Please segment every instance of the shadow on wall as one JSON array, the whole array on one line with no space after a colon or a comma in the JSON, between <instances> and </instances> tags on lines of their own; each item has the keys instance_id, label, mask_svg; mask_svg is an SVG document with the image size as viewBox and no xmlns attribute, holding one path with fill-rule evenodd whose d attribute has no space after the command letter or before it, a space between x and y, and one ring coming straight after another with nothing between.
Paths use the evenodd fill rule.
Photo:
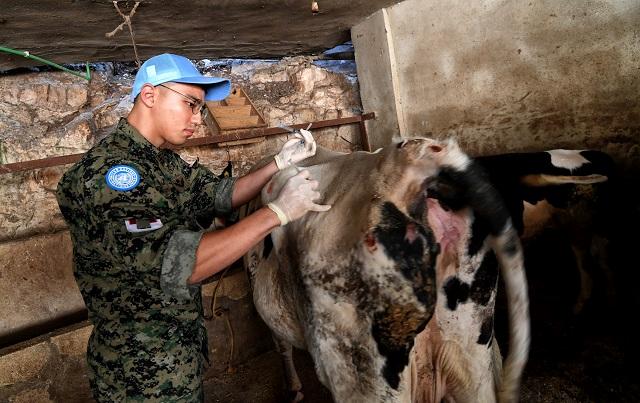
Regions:
<instances>
[{"instance_id":1,"label":"shadow on wall","mask_svg":"<svg viewBox=\"0 0 640 403\"><path fill-rule=\"evenodd\" d=\"M81 310L58 317L54 317L49 320L33 323L28 326L11 330L11 333L0 336L0 350L2 349L45 334L75 324L79 323L88 319L87 310Z\"/></svg>"}]
</instances>

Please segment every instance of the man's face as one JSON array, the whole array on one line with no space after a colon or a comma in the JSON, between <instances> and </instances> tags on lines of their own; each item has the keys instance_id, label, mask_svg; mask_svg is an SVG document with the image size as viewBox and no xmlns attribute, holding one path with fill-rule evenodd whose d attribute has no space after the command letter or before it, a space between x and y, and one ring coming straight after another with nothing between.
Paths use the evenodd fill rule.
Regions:
<instances>
[{"instance_id":1,"label":"man's face","mask_svg":"<svg viewBox=\"0 0 640 403\"><path fill-rule=\"evenodd\" d=\"M187 139L193 135L197 125L202 124L202 117L199 111L199 107L203 104L204 100L205 92L201 87L194 85L170 82L156 86L157 94L157 101L153 109L154 118L158 132L164 141L174 145L179 145L184 144Z\"/></svg>"}]
</instances>

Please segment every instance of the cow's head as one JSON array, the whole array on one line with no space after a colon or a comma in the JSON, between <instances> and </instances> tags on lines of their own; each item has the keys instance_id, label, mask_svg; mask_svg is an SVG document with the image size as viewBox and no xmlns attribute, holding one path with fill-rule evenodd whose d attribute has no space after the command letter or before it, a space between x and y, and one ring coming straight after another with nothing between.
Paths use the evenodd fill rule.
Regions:
<instances>
[{"instance_id":1,"label":"cow's head","mask_svg":"<svg viewBox=\"0 0 640 403\"><path fill-rule=\"evenodd\" d=\"M462 152L454 141L447 141L443 142L426 138L411 138L398 141L380 151L381 156L379 163L380 179L376 184L378 194L395 204L400 210L417 219L422 219L425 209L425 200L427 188L438 175L444 165L459 169L463 169L469 162L469 158Z\"/></svg>"}]
</instances>

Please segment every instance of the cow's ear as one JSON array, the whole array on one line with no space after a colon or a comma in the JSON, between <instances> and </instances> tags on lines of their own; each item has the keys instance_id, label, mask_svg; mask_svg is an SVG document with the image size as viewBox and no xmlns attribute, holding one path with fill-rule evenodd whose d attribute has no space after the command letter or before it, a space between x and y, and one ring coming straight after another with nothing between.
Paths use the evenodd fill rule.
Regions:
<instances>
[{"instance_id":1,"label":"cow's ear","mask_svg":"<svg viewBox=\"0 0 640 403\"><path fill-rule=\"evenodd\" d=\"M419 139L404 139L397 144L398 153L397 154L401 159L403 161L410 163L412 163L419 159L421 154L420 150L421 146Z\"/></svg>"},{"instance_id":2,"label":"cow's ear","mask_svg":"<svg viewBox=\"0 0 640 403\"><path fill-rule=\"evenodd\" d=\"M437 144L427 144L417 141L412 142L410 141L406 141L398 145L398 148L416 149L418 148L423 149L423 148L433 153L437 153L442 151L443 147Z\"/></svg>"},{"instance_id":3,"label":"cow's ear","mask_svg":"<svg viewBox=\"0 0 640 403\"><path fill-rule=\"evenodd\" d=\"M409 139L406 139L399 143L398 143L397 147L400 151L400 153L404 155L411 161L422 159L429 153L428 148L431 146L432 142L425 139L419 138L413 138Z\"/></svg>"},{"instance_id":4,"label":"cow's ear","mask_svg":"<svg viewBox=\"0 0 640 403\"><path fill-rule=\"evenodd\" d=\"M432 153L438 153L442 151L445 146L441 143L432 139L424 138L410 138L402 141L397 144L397 148L402 149L406 151L413 151L419 154L424 154L425 152Z\"/></svg>"}]
</instances>

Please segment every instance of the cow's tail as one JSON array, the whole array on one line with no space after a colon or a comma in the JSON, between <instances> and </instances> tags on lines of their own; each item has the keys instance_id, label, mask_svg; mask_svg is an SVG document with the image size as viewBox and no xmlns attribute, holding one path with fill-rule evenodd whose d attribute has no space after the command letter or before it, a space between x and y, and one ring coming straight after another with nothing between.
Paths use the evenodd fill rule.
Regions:
<instances>
[{"instance_id":1,"label":"cow's tail","mask_svg":"<svg viewBox=\"0 0 640 403\"><path fill-rule=\"evenodd\" d=\"M498 260L505 285L509 316L509 351L503 365L501 378L498 382L498 402L517 402L521 377L528 358L530 335L527 283L524 268L524 260L520 241L504 202L480 165L466 156L454 141L449 141L440 157L441 168L434 186L431 190L442 201L454 209L469 206L473 211L475 218L482 221L488 228L491 235L492 248Z\"/></svg>"},{"instance_id":2,"label":"cow's tail","mask_svg":"<svg viewBox=\"0 0 640 403\"><path fill-rule=\"evenodd\" d=\"M530 325L529 320L527 283L525 275L522 250L517 233L509 221L503 232L493 238L493 248L500 264L502 277L504 282L508 306L509 322L509 350L503 365L501 379L499 383L498 402L514 402L518 401L520 381L528 356L530 336Z\"/></svg>"}]
</instances>

